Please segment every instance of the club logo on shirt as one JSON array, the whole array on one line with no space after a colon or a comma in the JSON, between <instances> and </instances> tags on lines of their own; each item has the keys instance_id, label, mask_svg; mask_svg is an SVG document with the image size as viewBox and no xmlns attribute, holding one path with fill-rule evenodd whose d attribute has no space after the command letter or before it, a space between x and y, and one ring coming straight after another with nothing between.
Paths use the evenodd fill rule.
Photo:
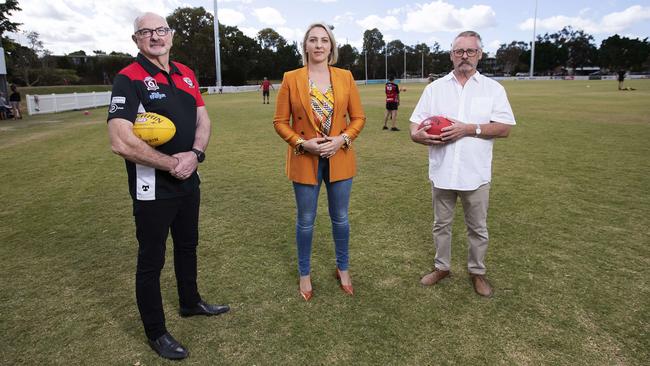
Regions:
<instances>
[{"instance_id":1,"label":"club logo on shirt","mask_svg":"<svg viewBox=\"0 0 650 366\"><path fill-rule=\"evenodd\" d=\"M151 76L147 76L143 81L148 91L154 91L159 89L159 87L157 84L156 80L152 77Z\"/></svg>"},{"instance_id":2,"label":"club logo on shirt","mask_svg":"<svg viewBox=\"0 0 650 366\"><path fill-rule=\"evenodd\" d=\"M142 191L147 192L149 189L150 188L149 185L143 185L141 186L142 190Z\"/></svg>"},{"instance_id":3,"label":"club logo on shirt","mask_svg":"<svg viewBox=\"0 0 650 366\"><path fill-rule=\"evenodd\" d=\"M194 85L192 79L188 77L184 77L183 80L190 88L194 88Z\"/></svg>"}]
</instances>

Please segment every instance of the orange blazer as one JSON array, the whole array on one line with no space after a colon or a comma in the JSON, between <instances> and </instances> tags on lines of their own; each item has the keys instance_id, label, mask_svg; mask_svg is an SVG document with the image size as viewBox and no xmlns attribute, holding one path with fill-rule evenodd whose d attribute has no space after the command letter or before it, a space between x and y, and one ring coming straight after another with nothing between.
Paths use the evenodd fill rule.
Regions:
<instances>
[{"instance_id":1,"label":"orange blazer","mask_svg":"<svg viewBox=\"0 0 650 366\"><path fill-rule=\"evenodd\" d=\"M318 156L307 153L300 155L294 154L294 149L299 138L306 140L317 137L317 132L314 127L315 123L312 110L307 66L284 74L283 80L276 99L276 109L274 119L274 127L276 131L288 144L286 164L286 173L289 179L298 183L316 185L317 181ZM329 136L337 136L345 132L353 141L364 127L366 119L356 84L351 73L347 70L329 66L331 82L334 96L334 112ZM330 181L338 181L353 177L356 173L356 166L354 149L352 145L349 149L341 149L329 159Z\"/></svg>"}]
</instances>

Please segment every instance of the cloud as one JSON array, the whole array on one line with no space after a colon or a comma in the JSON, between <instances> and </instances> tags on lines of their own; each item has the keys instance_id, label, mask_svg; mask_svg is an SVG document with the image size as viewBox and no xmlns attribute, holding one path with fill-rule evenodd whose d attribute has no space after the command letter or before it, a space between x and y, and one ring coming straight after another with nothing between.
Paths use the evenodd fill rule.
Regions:
<instances>
[{"instance_id":1,"label":"cloud","mask_svg":"<svg viewBox=\"0 0 650 366\"><path fill-rule=\"evenodd\" d=\"M256 38L259 31L257 28L251 27L238 27L239 30L247 36L254 39Z\"/></svg>"},{"instance_id":2,"label":"cloud","mask_svg":"<svg viewBox=\"0 0 650 366\"><path fill-rule=\"evenodd\" d=\"M453 5L441 0L422 5L418 4L412 9L407 11L406 20L403 25L403 31L426 32L434 32L438 31L449 32L454 32L472 29L482 29L496 26L496 14L490 6L484 5L474 5L469 8L457 8Z\"/></svg>"},{"instance_id":3,"label":"cloud","mask_svg":"<svg viewBox=\"0 0 650 366\"><path fill-rule=\"evenodd\" d=\"M259 22L268 25L282 25L286 23L286 21L279 11L277 9L269 7L265 7L263 8L258 8L253 10L253 13L257 18Z\"/></svg>"},{"instance_id":4,"label":"cloud","mask_svg":"<svg viewBox=\"0 0 650 366\"><path fill-rule=\"evenodd\" d=\"M581 12L579 16L573 17L559 15L537 20L537 29L554 32L560 30L566 26L571 26L575 29L581 29L588 33L599 34L605 34L622 32L638 23L650 20L650 7L643 7L638 5L634 5L620 12L616 12L605 15L599 21L583 17L586 12ZM534 21L533 18L528 18L518 26L522 30L532 30Z\"/></svg>"},{"instance_id":5,"label":"cloud","mask_svg":"<svg viewBox=\"0 0 650 366\"><path fill-rule=\"evenodd\" d=\"M638 5L634 5L621 12L617 12L609 14L603 17L601 23L605 28L611 32L619 32L628 28L637 23L650 20L650 6L643 7Z\"/></svg>"},{"instance_id":6,"label":"cloud","mask_svg":"<svg viewBox=\"0 0 650 366\"><path fill-rule=\"evenodd\" d=\"M484 46L484 50L485 52L489 52L492 55L494 55L496 51L500 48L500 45L505 42L503 42L497 39L495 40L494 40L485 45Z\"/></svg>"},{"instance_id":7,"label":"cloud","mask_svg":"<svg viewBox=\"0 0 650 366\"><path fill-rule=\"evenodd\" d=\"M115 51L124 52L135 55L138 51L130 37L133 32L133 21L136 16L146 11L153 11L162 15L170 14L178 5L177 1L169 0L157 2L154 9L147 3L128 0L96 1L70 0L49 0L45 2L38 0L21 0L20 5L23 10L12 15L12 20L24 24L19 28L24 31L35 31L39 33L45 48L57 55L70 53L81 49L89 53L98 49L108 52Z\"/></svg>"},{"instance_id":8,"label":"cloud","mask_svg":"<svg viewBox=\"0 0 650 366\"><path fill-rule=\"evenodd\" d=\"M304 35L305 30L299 28L279 27L276 30L280 35L288 41L288 43L295 42L299 44L302 42L302 39Z\"/></svg>"},{"instance_id":9,"label":"cloud","mask_svg":"<svg viewBox=\"0 0 650 366\"><path fill-rule=\"evenodd\" d=\"M400 25L396 17L392 16L387 16L383 18L376 15L370 15L356 22L364 29L370 29L377 28L382 31L392 30L399 29Z\"/></svg>"},{"instance_id":10,"label":"cloud","mask_svg":"<svg viewBox=\"0 0 650 366\"><path fill-rule=\"evenodd\" d=\"M244 22L246 18L244 14L238 11L231 9L226 8L222 9L218 9L218 13L219 23L231 26L236 26Z\"/></svg>"},{"instance_id":11,"label":"cloud","mask_svg":"<svg viewBox=\"0 0 650 366\"><path fill-rule=\"evenodd\" d=\"M333 20L332 24L336 27L338 27L343 24L348 24L353 23L355 18L353 12L348 11L343 14L337 15L336 15Z\"/></svg>"}]
</instances>

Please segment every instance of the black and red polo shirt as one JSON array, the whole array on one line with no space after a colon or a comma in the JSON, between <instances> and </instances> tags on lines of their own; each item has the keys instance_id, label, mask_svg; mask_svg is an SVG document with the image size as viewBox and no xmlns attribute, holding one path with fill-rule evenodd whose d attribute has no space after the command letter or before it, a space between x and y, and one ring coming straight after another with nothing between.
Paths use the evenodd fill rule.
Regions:
<instances>
[{"instance_id":1,"label":"black and red polo shirt","mask_svg":"<svg viewBox=\"0 0 650 366\"><path fill-rule=\"evenodd\" d=\"M155 147L158 151L170 155L180 152L191 151L195 138L197 114L197 107L205 106L193 71L186 66L176 62L170 62L170 74L155 65L142 55L138 54L136 61L120 71L114 81L108 115L107 119L122 118L134 123L137 113L146 112L153 112L167 117L175 124L176 132L173 138L165 144ZM198 188L200 181L196 171L187 180L178 180L167 172L125 160L128 177L130 194L134 200L147 200L164 199L183 196L193 192Z\"/></svg>"},{"instance_id":2,"label":"black and red polo shirt","mask_svg":"<svg viewBox=\"0 0 650 366\"><path fill-rule=\"evenodd\" d=\"M385 84L386 101L387 103L398 102L399 100L399 89L398 85L392 82L389 82Z\"/></svg>"}]
</instances>

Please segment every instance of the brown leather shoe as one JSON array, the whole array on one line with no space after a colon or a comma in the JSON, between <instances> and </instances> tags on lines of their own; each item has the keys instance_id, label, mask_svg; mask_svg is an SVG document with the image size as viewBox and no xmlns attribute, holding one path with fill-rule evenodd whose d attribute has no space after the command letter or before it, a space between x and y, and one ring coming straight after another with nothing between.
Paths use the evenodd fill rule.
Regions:
<instances>
[{"instance_id":1,"label":"brown leather shoe","mask_svg":"<svg viewBox=\"0 0 650 366\"><path fill-rule=\"evenodd\" d=\"M491 286L488 281L485 275L470 274L470 278L474 289L476 293L482 296L486 297L490 297L494 294Z\"/></svg>"},{"instance_id":2,"label":"brown leather shoe","mask_svg":"<svg viewBox=\"0 0 650 366\"><path fill-rule=\"evenodd\" d=\"M426 275L421 278L420 283L425 286L431 286L435 284L446 277L450 275L450 271L444 271L437 268L434 268L433 272L430 273Z\"/></svg>"}]
</instances>

